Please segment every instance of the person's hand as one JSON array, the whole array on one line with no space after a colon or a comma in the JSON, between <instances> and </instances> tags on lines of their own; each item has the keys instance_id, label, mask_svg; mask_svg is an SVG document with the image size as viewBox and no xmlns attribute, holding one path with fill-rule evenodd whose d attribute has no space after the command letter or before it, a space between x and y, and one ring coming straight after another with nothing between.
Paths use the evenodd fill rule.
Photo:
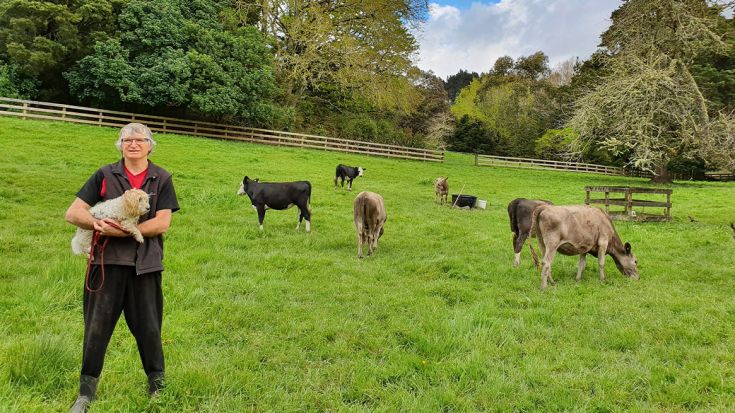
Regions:
<instances>
[{"instance_id":1,"label":"person's hand","mask_svg":"<svg viewBox=\"0 0 735 413\"><path fill-rule=\"evenodd\" d=\"M122 228L118 222L109 218L94 221L94 229L99 232L102 236L121 237L127 237L131 235L128 232L122 229Z\"/></svg>"}]
</instances>

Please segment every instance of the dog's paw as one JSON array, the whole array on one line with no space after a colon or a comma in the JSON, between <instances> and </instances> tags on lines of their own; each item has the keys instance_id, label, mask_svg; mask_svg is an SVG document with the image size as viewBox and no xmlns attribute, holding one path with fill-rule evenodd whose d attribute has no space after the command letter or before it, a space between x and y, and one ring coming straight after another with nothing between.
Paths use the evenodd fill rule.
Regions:
<instances>
[{"instance_id":1,"label":"dog's paw","mask_svg":"<svg viewBox=\"0 0 735 413\"><path fill-rule=\"evenodd\" d=\"M137 233L133 234L134 237L137 242L142 243L144 242L144 238L141 233Z\"/></svg>"}]
</instances>

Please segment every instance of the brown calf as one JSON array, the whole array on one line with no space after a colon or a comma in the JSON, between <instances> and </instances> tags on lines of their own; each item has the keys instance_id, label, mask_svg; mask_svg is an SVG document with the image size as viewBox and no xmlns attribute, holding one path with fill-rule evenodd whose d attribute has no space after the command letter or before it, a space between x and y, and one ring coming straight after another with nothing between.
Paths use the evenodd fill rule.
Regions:
<instances>
[{"instance_id":1,"label":"brown calf","mask_svg":"<svg viewBox=\"0 0 735 413\"><path fill-rule=\"evenodd\" d=\"M358 258L362 258L362 247L365 242L368 246L368 255L372 255L373 251L377 248L379 239L383 233L383 227L387 217L383 199L379 194L367 191L363 191L354 199L354 221L357 233L358 243Z\"/></svg>"},{"instance_id":2,"label":"brown calf","mask_svg":"<svg viewBox=\"0 0 735 413\"><path fill-rule=\"evenodd\" d=\"M435 190L435 202L442 204L447 203L447 196L449 191L448 182L448 177L437 177L434 182Z\"/></svg>"},{"instance_id":3,"label":"brown calf","mask_svg":"<svg viewBox=\"0 0 735 413\"><path fill-rule=\"evenodd\" d=\"M586 254L590 253L598 258L599 266L599 276L601 281L605 280L604 265L606 254L611 255L619 271L626 276L638 279L637 262L635 255L631 253L631 247L629 243L623 244L613 225L609 216L600 209L588 206L562 206L542 205L534 209L532 216L532 233L537 236L542 256L541 288L545 290L548 281L554 282L551 276L551 266L557 251L565 255L580 255L576 280L579 281L586 264Z\"/></svg>"},{"instance_id":4,"label":"brown calf","mask_svg":"<svg viewBox=\"0 0 735 413\"><path fill-rule=\"evenodd\" d=\"M518 267L520 260L520 255L524 244L531 232L532 211L538 206L548 204L553 204L549 201L541 200L533 200L522 198L517 198L510 202L507 209L509 217L511 230L513 234L513 244L515 256L513 266ZM528 244L536 268L538 269L539 265L538 257L530 241Z\"/></svg>"}]
</instances>

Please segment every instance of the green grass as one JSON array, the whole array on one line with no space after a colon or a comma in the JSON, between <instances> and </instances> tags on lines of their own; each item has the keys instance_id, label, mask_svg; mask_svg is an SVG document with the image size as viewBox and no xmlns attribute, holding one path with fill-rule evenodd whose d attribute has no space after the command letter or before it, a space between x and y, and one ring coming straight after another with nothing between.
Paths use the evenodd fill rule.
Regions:
<instances>
[{"instance_id":1,"label":"green grass","mask_svg":"<svg viewBox=\"0 0 735 413\"><path fill-rule=\"evenodd\" d=\"M474 167L470 157L450 153L444 165L165 135L158 135L159 146L152 159L172 172L182 210L176 213L166 241L163 336L169 386L158 400L149 400L135 343L122 319L111 341L93 412L128 411L173 412L434 411L733 411L735 407L735 242L727 225L735 219L735 183L676 182L673 186L673 223L615 223L624 241L630 241L639 260L640 282L621 277L608 257L606 283L597 281L597 263L590 259L582 283L574 282L577 258L558 256L552 269L557 285L542 293L526 247L519 269L514 269L506 204L515 197L544 198L559 204L582 203L585 185L648 185L644 180L606 176ZM63 213L87 178L101 165L117 160L115 129L0 118L0 406L2 411L66 411L76 396L83 329L81 304L85 259L71 255L69 243L75 229L64 222ZM262 234L247 198L235 196L245 174L265 181L310 180L312 184L313 233L295 232L297 210L267 212ZM351 203L360 190L373 190L384 196L389 219L376 256L357 260ZM454 210L433 204L433 177L448 174L451 194L460 189L488 200L488 210ZM366 176L355 180L354 192L332 188L333 168L339 162L367 167Z\"/></svg>"}]
</instances>

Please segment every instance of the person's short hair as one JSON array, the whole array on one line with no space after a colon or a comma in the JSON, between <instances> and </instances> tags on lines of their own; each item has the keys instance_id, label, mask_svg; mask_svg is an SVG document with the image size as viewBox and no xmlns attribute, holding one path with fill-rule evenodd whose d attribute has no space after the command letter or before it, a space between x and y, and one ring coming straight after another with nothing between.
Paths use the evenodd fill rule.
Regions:
<instances>
[{"instance_id":1,"label":"person's short hair","mask_svg":"<svg viewBox=\"0 0 735 413\"><path fill-rule=\"evenodd\" d=\"M151 130L146 126L140 123L129 123L121 128L118 139L115 144L118 150L122 151L122 140L133 134L141 134L150 142L151 146L148 154L153 152L157 144L157 142L153 139Z\"/></svg>"}]
</instances>

